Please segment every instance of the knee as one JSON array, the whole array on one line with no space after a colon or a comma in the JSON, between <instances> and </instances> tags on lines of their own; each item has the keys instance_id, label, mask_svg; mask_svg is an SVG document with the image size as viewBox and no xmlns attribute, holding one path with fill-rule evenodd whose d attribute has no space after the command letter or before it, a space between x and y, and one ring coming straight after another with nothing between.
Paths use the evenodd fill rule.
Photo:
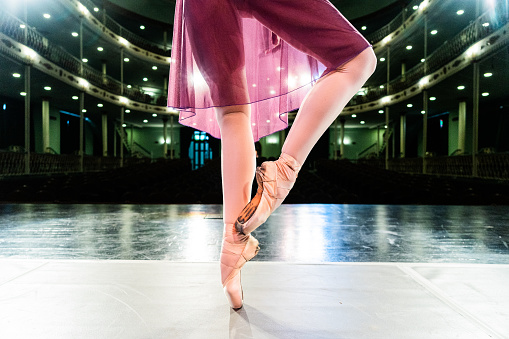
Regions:
<instances>
[{"instance_id":1,"label":"knee","mask_svg":"<svg viewBox=\"0 0 509 339\"><path fill-rule=\"evenodd\" d=\"M363 69L364 69L368 77L372 75L375 72L377 64L377 58L373 50L371 47L366 49L358 56L362 56Z\"/></svg>"},{"instance_id":2,"label":"knee","mask_svg":"<svg viewBox=\"0 0 509 339\"><path fill-rule=\"evenodd\" d=\"M366 60L364 61L366 65L366 71L369 72L369 75L375 73L377 61L376 55L372 48L370 47L365 50L366 54L365 58Z\"/></svg>"}]
</instances>

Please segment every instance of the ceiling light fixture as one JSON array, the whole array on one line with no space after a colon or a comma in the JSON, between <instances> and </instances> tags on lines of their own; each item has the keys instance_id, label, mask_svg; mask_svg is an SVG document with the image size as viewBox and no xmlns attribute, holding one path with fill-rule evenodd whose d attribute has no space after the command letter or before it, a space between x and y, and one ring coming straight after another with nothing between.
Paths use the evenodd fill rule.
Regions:
<instances>
[{"instance_id":1,"label":"ceiling light fixture","mask_svg":"<svg viewBox=\"0 0 509 339\"><path fill-rule=\"evenodd\" d=\"M460 9L462 10L459 10L455 13L458 15L463 15L464 14L464 10Z\"/></svg>"},{"instance_id":2,"label":"ceiling light fixture","mask_svg":"<svg viewBox=\"0 0 509 339\"><path fill-rule=\"evenodd\" d=\"M51 15L47 13L43 14L43 17L47 19L50 19L51 17Z\"/></svg>"},{"instance_id":3,"label":"ceiling light fixture","mask_svg":"<svg viewBox=\"0 0 509 339\"><path fill-rule=\"evenodd\" d=\"M485 72L487 73L484 73L484 77L489 78L487 77L492 77L493 73L489 72Z\"/></svg>"},{"instance_id":4,"label":"ceiling light fixture","mask_svg":"<svg viewBox=\"0 0 509 339\"><path fill-rule=\"evenodd\" d=\"M464 90L465 88L465 86L463 85L461 85L456 88L459 90Z\"/></svg>"},{"instance_id":5,"label":"ceiling light fixture","mask_svg":"<svg viewBox=\"0 0 509 339\"><path fill-rule=\"evenodd\" d=\"M76 32L73 32L71 33L73 37L77 37L80 35Z\"/></svg>"},{"instance_id":6,"label":"ceiling light fixture","mask_svg":"<svg viewBox=\"0 0 509 339\"><path fill-rule=\"evenodd\" d=\"M13 73L12 75L14 76L12 77L19 78L21 77L21 74L19 73Z\"/></svg>"}]
</instances>

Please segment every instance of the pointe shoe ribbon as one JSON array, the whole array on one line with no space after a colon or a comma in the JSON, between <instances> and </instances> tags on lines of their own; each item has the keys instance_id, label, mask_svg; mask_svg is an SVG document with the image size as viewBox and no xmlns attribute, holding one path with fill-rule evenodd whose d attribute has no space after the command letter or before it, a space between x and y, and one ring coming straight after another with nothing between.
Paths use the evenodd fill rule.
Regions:
<instances>
[{"instance_id":1,"label":"pointe shoe ribbon","mask_svg":"<svg viewBox=\"0 0 509 339\"><path fill-rule=\"evenodd\" d=\"M243 296L240 278L240 271L243 265L257 254L259 250L259 241L252 236L238 234L235 230L233 224L226 224L224 234L220 260L221 266L221 278L224 292L231 307L235 309L241 308L243 304Z\"/></svg>"},{"instance_id":2,"label":"pointe shoe ribbon","mask_svg":"<svg viewBox=\"0 0 509 339\"><path fill-rule=\"evenodd\" d=\"M301 166L294 158L283 152L278 160L271 162L264 162L256 171L256 178L258 185L257 192L251 201L244 208L234 224L237 231L242 234L248 234L266 221L270 214L274 212L282 203L295 183L297 176Z\"/></svg>"}]
</instances>

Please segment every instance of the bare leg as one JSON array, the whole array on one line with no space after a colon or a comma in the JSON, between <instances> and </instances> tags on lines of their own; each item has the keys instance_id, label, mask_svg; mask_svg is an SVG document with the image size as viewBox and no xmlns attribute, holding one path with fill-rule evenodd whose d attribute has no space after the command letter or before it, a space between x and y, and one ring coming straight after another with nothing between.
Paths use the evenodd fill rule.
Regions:
<instances>
[{"instance_id":1,"label":"bare leg","mask_svg":"<svg viewBox=\"0 0 509 339\"><path fill-rule=\"evenodd\" d=\"M252 181L255 173L256 163L254 143L251 128L249 105L225 107L217 108L216 111L217 120L221 131L221 138L223 201L223 216L225 224L233 224L237 216L250 199Z\"/></svg>"},{"instance_id":2,"label":"bare leg","mask_svg":"<svg viewBox=\"0 0 509 339\"><path fill-rule=\"evenodd\" d=\"M242 307L243 301L242 287L240 281L240 270L243 264L254 256L258 251L258 241L250 236L237 233L234 226L235 219L250 198L252 181L256 165L254 143L250 123L250 111L248 105L224 107L216 109L217 119L221 130L223 203L223 218L224 222L223 243L221 253L221 278L226 296L232 308L236 309Z\"/></svg>"},{"instance_id":3,"label":"bare leg","mask_svg":"<svg viewBox=\"0 0 509 339\"><path fill-rule=\"evenodd\" d=\"M357 92L371 75L376 67L376 58L371 47L361 53L355 58L341 67L336 71L319 80L305 98L282 148L282 152L291 156L301 164L305 161L312 148L341 112L349 101Z\"/></svg>"},{"instance_id":4,"label":"bare leg","mask_svg":"<svg viewBox=\"0 0 509 339\"><path fill-rule=\"evenodd\" d=\"M224 227L221 254L221 279L226 296L232 308L242 308L242 289L240 283L240 270L243 264L254 256L258 250L258 241L249 235L239 235L234 228L235 219L250 198L252 182L256 165L254 144L250 119L250 107L246 105L227 105L249 102L245 66L245 61L241 19L233 1L213 0L184 1L189 34L197 66L211 90L211 97L216 107L216 117L221 132L222 160L223 208ZM214 23L221 21L220 26Z\"/></svg>"},{"instance_id":5,"label":"bare leg","mask_svg":"<svg viewBox=\"0 0 509 339\"><path fill-rule=\"evenodd\" d=\"M372 49L368 48L352 60L335 71L320 79L306 97L283 146L281 157L276 162L266 162L257 170L256 175L258 183L258 189L256 195L241 212L235 223L236 230L241 233L248 234L265 222L272 212L279 207L293 186L301 166L318 140L337 117L351 98L360 88L374 71L376 64L376 58Z\"/></svg>"}]
</instances>

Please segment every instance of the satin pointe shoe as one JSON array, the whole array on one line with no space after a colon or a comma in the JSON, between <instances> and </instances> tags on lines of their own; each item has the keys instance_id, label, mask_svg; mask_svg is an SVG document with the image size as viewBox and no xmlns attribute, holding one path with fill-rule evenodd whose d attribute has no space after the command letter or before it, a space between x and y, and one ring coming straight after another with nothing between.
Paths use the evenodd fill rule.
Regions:
<instances>
[{"instance_id":1,"label":"satin pointe shoe","mask_svg":"<svg viewBox=\"0 0 509 339\"><path fill-rule=\"evenodd\" d=\"M282 153L278 160L271 162L264 162L256 171L256 179L258 184L258 188L254 197L244 208L237 219L235 225L237 232L245 235L250 233L266 221L269 216L280 206L294 184L301 166L294 158L287 154Z\"/></svg>"},{"instance_id":2,"label":"satin pointe shoe","mask_svg":"<svg viewBox=\"0 0 509 339\"><path fill-rule=\"evenodd\" d=\"M221 278L224 292L231 307L236 310L243 306L243 293L241 283L240 272L243 265L257 254L259 250L259 241L252 236L240 234L235 230L234 224L225 224L221 254L220 258L221 268Z\"/></svg>"}]
</instances>

